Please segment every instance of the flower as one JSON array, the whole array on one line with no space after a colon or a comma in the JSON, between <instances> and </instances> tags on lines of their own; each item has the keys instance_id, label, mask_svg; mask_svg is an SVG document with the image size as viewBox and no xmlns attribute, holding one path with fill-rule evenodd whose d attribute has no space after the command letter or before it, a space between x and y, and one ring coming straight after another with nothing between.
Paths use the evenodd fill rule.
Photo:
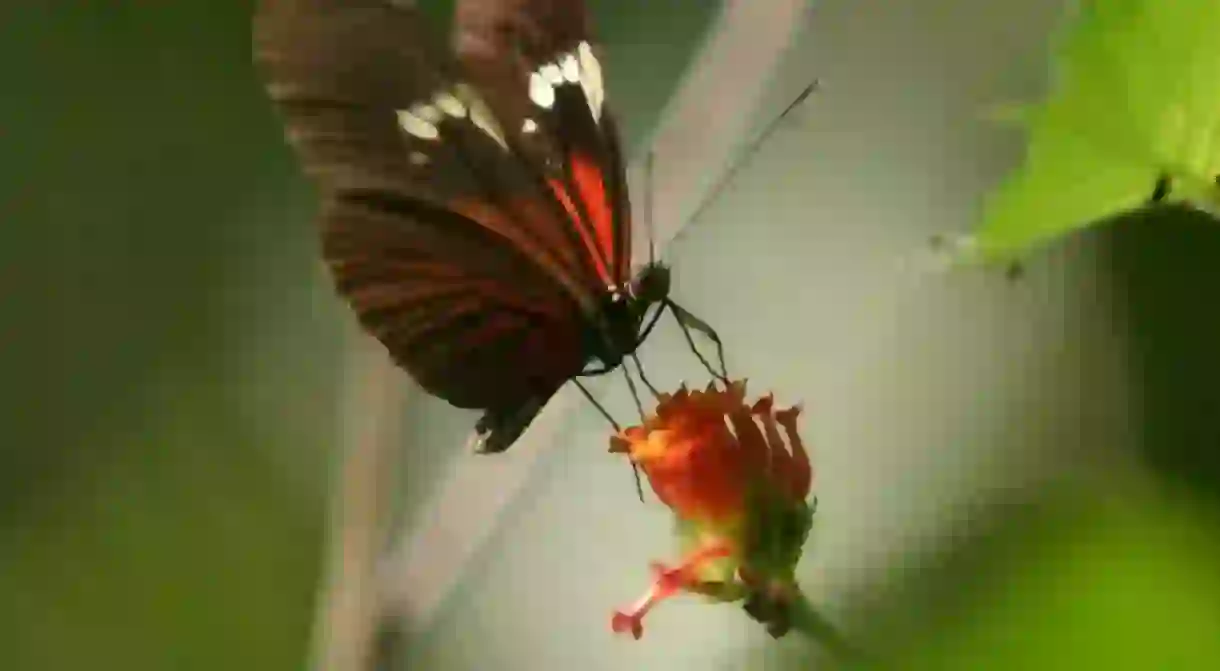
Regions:
<instances>
[{"instance_id":1,"label":"flower","mask_svg":"<svg viewBox=\"0 0 1220 671\"><path fill-rule=\"evenodd\" d=\"M627 609L614 613L611 629L641 637L643 616L661 601L685 591L723 602L744 600L747 612L779 637L787 628L786 607L800 594L793 574L811 525L815 501L807 501L814 478L810 459L796 426L800 405L775 412L771 394L747 406L744 381L731 381L723 391L713 384L703 391L690 391L683 387L673 394L661 394L653 414L640 426L628 427L611 438L611 452L625 454L643 471L657 497L674 512L685 559L675 567L653 564L655 578L648 591Z\"/></svg>"}]
</instances>

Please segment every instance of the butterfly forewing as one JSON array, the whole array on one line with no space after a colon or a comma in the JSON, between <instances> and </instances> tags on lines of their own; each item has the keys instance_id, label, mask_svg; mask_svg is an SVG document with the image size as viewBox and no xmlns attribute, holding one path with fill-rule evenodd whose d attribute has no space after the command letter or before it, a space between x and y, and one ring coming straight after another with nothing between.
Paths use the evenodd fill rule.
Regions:
<instances>
[{"instance_id":1,"label":"butterfly forewing","mask_svg":"<svg viewBox=\"0 0 1220 671\"><path fill-rule=\"evenodd\" d=\"M578 371L587 357L580 338L597 320L606 285L626 281L629 244L626 200L617 137L602 104L600 73L583 30L552 30L553 54L536 32L538 0L486 4L492 9L517 4L516 25L528 25L501 62L513 64L514 74L492 85L476 59L454 59L435 46L416 9L380 1L277 0L265 2L256 21L256 52L293 144L322 192L323 252L341 292L350 300L362 323L427 390L465 408L511 408L531 395L548 394ZM463 35L463 19L473 2L459 5L458 34ZM596 81L576 74L597 67Z\"/></svg>"},{"instance_id":2,"label":"butterfly forewing","mask_svg":"<svg viewBox=\"0 0 1220 671\"><path fill-rule=\"evenodd\" d=\"M531 165L544 167L546 181L565 211L572 230L602 282L622 286L630 279L630 212L618 129L606 105L602 65L590 35L584 3L577 0L458 0L455 42L457 55L469 76L483 88L509 127L521 129L512 140L520 151L531 158Z\"/></svg>"}]
</instances>

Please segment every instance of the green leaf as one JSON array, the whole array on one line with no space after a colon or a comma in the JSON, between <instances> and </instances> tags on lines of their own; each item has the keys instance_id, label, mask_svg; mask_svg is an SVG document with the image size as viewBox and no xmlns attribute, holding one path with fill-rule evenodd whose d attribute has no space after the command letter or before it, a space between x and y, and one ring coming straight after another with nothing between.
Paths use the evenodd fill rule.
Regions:
<instances>
[{"instance_id":1,"label":"green leaf","mask_svg":"<svg viewBox=\"0 0 1220 671\"><path fill-rule=\"evenodd\" d=\"M1107 216L1146 203L1160 174L1173 177L1175 198L1216 200L1213 178L1220 170L1220 39L1220 2L1211 0L1094 0L1083 4L1065 33L1054 63L1056 80L1049 96L1031 112L1025 114L1029 135L1025 161L986 200L972 250L983 261L1005 261L1037 244L1105 220Z\"/></svg>"}]
</instances>

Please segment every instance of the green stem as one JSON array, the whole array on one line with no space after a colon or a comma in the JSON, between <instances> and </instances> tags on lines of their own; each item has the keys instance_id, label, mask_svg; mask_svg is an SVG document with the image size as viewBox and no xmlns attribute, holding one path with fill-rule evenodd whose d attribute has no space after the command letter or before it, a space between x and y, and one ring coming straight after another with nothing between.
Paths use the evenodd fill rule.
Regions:
<instances>
[{"instance_id":1,"label":"green stem","mask_svg":"<svg viewBox=\"0 0 1220 671\"><path fill-rule=\"evenodd\" d=\"M789 613L791 630L814 640L824 647L836 657L844 668L863 668L868 666L869 657L848 641L840 631L811 604L802 591L797 596L790 605Z\"/></svg>"}]
</instances>

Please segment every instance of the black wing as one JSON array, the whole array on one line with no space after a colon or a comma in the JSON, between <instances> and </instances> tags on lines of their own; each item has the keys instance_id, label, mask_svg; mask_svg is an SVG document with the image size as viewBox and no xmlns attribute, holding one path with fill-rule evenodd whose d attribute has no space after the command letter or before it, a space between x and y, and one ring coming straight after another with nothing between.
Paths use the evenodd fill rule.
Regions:
<instances>
[{"instance_id":1,"label":"black wing","mask_svg":"<svg viewBox=\"0 0 1220 671\"><path fill-rule=\"evenodd\" d=\"M624 277L628 249L625 191L616 135L600 94L600 69L586 40L546 58L528 41L512 69L489 61L486 52L466 50L460 60L431 44L430 34L416 9L376 0L266 0L255 20L256 54L293 143L322 193L323 252L340 290L353 305L362 323L427 390L459 406L509 412L538 396L546 397L581 368L586 358L581 336L600 321L600 302L607 283Z\"/></svg>"}]
</instances>

